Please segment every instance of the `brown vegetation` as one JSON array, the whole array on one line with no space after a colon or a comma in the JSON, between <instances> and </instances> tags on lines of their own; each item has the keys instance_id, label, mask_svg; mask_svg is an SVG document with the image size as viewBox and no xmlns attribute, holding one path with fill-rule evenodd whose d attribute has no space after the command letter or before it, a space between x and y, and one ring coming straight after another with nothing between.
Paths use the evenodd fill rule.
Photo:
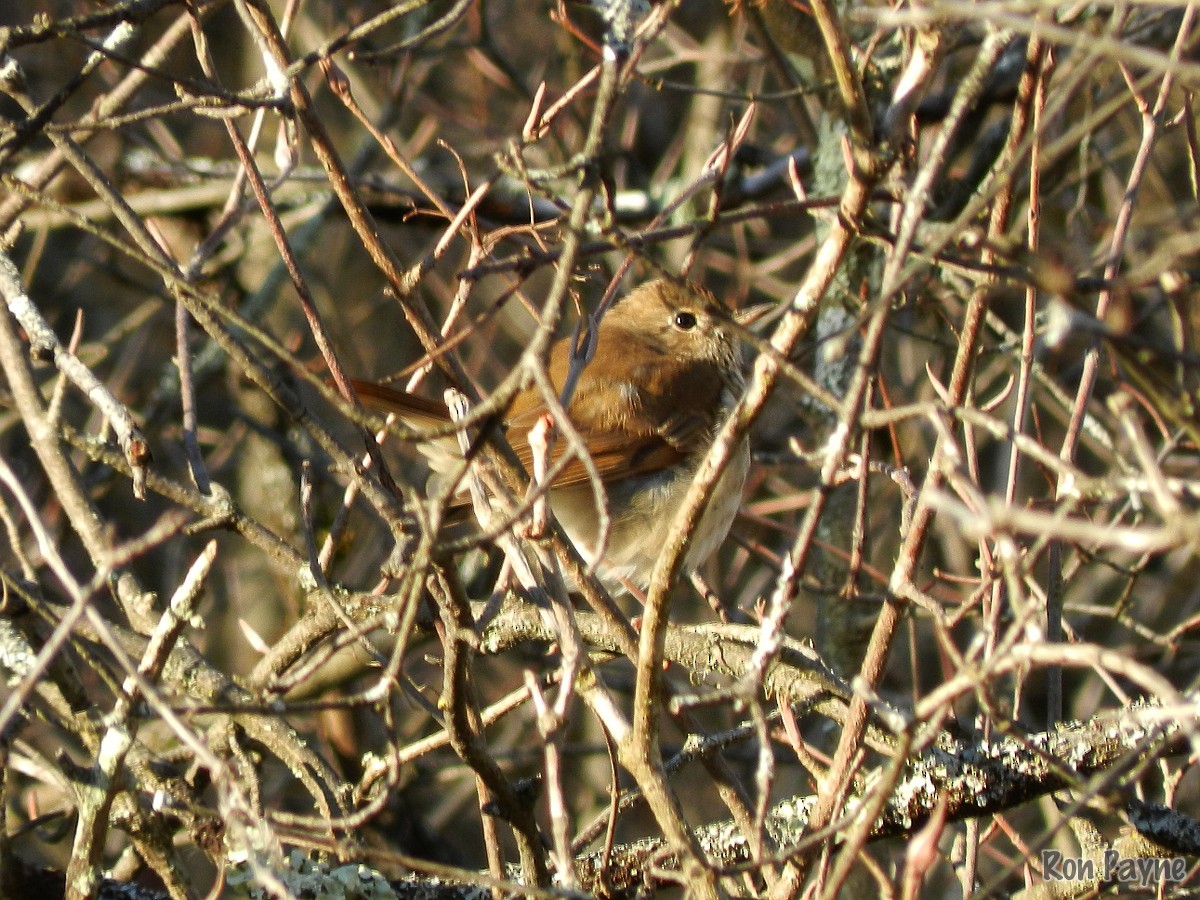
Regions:
<instances>
[{"instance_id":1,"label":"brown vegetation","mask_svg":"<svg viewBox=\"0 0 1200 900\"><path fill-rule=\"evenodd\" d=\"M129 0L107 4L19 0L0 9L0 260L0 527L0 894L92 896L136 880L149 896L306 895L357 879L409 896L653 892L681 881L693 896L1047 896L1195 889L1197 725L1200 372L1195 221L1200 210L1195 10L1176 4L657 2ZM748 386L669 530L645 597L611 596L555 528L533 529L521 485L487 535L442 522L448 492L428 486L412 432L356 405L350 380L373 378L438 401L449 386L469 397L475 475L513 467L495 418L543 369L547 347L636 281L662 274L692 278L739 308L770 301L776 311L747 336ZM754 456L741 515L694 585L680 570L692 524L737 439L749 432ZM1122 873L1046 882L1044 849L1077 859L1182 859L1141 888Z\"/></svg>"}]
</instances>

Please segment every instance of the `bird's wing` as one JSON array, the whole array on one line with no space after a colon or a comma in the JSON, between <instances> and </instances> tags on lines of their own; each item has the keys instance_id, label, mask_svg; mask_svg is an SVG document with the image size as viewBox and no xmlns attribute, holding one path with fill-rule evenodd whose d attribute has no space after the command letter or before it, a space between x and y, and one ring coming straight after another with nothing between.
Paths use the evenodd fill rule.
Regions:
<instances>
[{"instance_id":1,"label":"bird's wing","mask_svg":"<svg viewBox=\"0 0 1200 900\"><path fill-rule=\"evenodd\" d=\"M656 434L655 425L639 418L630 422L632 428L604 428L579 432L589 450L595 469L604 483L638 475L649 474L676 464L685 457L686 447L678 441L682 434L677 426ZM443 426L451 421L447 409L435 401L386 386L368 382L354 381L354 387L365 404L374 409L395 414L412 428ZM508 430L507 436L525 470L531 473L533 454L528 439L528 433L539 413L545 413L545 407L538 408L527 403L519 424ZM437 472L449 472L461 458L456 438L449 436L418 444L418 448ZM580 459L572 458L552 483L555 488L576 486L588 482L588 469ZM557 463L568 452L569 443L561 438L555 442L550 462Z\"/></svg>"},{"instance_id":2,"label":"bird's wing","mask_svg":"<svg viewBox=\"0 0 1200 900\"><path fill-rule=\"evenodd\" d=\"M617 430L581 432L580 437L587 448L593 465L602 482L609 483L636 476L651 474L675 465L685 458L686 454L658 435ZM578 456L573 456L551 482L554 488L565 488L587 483L590 478L586 464ZM510 436L510 440L526 472L532 471L532 450L524 435ZM555 443L552 453L552 465L558 463L570 449L570 443L561 437Z\"/></svg>"}]
</instances>

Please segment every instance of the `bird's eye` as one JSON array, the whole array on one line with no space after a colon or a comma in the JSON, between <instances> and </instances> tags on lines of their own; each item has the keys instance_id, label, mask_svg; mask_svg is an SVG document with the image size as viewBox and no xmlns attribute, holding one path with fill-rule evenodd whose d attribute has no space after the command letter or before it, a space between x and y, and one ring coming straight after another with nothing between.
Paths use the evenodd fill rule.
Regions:
<instances>
[{"instance_id":1,"label":"bird's eye","mask_svg":"<svg viewBox=\"0 0 1200 900\"><path fill-rule=\"evenodd\" d=\"M696 326L697 320L695 314L689 311L680 311L675 313L673 320L675 326L682 330L690 330Z\"/></svg>"}]
</instances>

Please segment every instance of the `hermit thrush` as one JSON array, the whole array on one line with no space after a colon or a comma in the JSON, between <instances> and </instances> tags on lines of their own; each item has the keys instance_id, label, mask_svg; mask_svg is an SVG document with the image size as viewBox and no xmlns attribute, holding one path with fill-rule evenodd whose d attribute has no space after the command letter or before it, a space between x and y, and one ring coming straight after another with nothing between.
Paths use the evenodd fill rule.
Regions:
<instances>
[{"instance_id":1,"label":"hermit thrush","mask_svg":"<svg viewBox=\"0 0 1200 900\"><path fill-rule=\"evenodd\" d=\"M642 284L615 303L599 322L592 358L583 366L566 410L573 425L581 435L603 483L608 502L609 530L603 556L597 561L600 574L611 583L623 580L645 587L674 517L725 414L744 384L738 341L730 325L732 315L706 289L659 279ZM743 440L712 491L684 561L685 570L695 570L723 542L737 511L749 464L749 447ZM584 465L572 463L551 483L550 502L555 516L585 558L594 558L599 536L595 495ZM395 412L412 426L449 421L448 415L431 401L377 385L355 382L367 403ZM516 396L506 420L506 436L528 468L532 456L527 439L532 426L547 411L541 394L532 387ZM452 438L420 445L435 472L445 474L460 468L461 453ZM572 362L572 341L565 339L555 343L548 362L548 375L557 392L564 388Z\"/></svg>"}]
</instances>

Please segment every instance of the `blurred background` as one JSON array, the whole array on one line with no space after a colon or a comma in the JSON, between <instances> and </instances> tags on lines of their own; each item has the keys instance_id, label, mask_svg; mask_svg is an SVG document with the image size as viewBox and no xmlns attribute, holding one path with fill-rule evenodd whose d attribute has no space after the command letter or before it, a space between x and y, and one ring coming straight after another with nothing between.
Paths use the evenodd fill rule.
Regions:
<instances>
[{"instance_id":1,"label":"blurred background","mask_svg":"<svg viewBox=\"0 0 1200 900\"><path fill-rule=\"evenodd\" d=\"M231 808L267 829L263 859L295 847L361 860L395 878L421 860L498 874L518 853L479 767L445 738L444 632L422 579L436 570L397 537L414 530L396 511L424 498L426 471L411 443L388 438L360 493L346 494L371 429L332 388L331 358L349 374L441 399L449 357L481 399L508 376L536 331L582 179L595 188L557 332L563 336L614 287L668 272L702 283L736 309L769 301L779 307L746 355L753 365L840 226L854 236L796 340L774 352L790 365L751 428L755 462L731 537L702 571L719 611L681 579L670 612L676 625L756 624L773 599L788 606L785 629L840 676L839 715L781 694L763 697L754 728L718 751L753 805L812 793L832 759L863 656L875 661L878 697L967 742L1043 731L1059 720L1086 719L1149 693L1142 670L1193 691L1197 667L1195 266L1198 163L1193 7L1174 4L858 4L837 10L836 26L857 78L871 145L863 148L811 9L785 1L650 3L624 44L592 4L503 2L16 3L0 8L0 60L10 67L0 97L1 243L44 322L136 420L152 456L145 499L134 499L129 464L98 406L44 358L30 363L58 443L110 555L101 561L29 439L35 425L7 386L0 403L7 689L15 705L1 722L7 860L65 870L77 844L78 787L117 711L140 725L98 859L115 876L201 897L246 833L228 833ZM559 781L571 835L606 815L614 780L604 728L578 699L557 734L564 769L554 775L525 682L556 693L560 648L532 638L500 653L471 655L467 715L484 754L551 831L545 780ZM843 888L848 895L1011 893L1040 878L1038 848L1078 855L1083 826L1045 793L1018 808L942 825L926 865L895 839L868 845ZM1128 831L1124 799L1195 809L1195 767L1159 742L1144 746L1121 778L1076 786L1105 841ZM196 668L159 676L157 700L119 709L154 622L210 540L217 554L182 640ZM730 816L711 769L690 763L671 780L693 826ZM497 596L502 555L485 546L442 558L476 607ZM606 41L622 69L597 155L583 159ZM725 689L738 675L697 657L667 672L676 693ZM879 162L862 215L838 213L860 149ZM754 716L721 694L690 725L711 737ZM595 657L607 685L628 705L634 666L618 654ZM654 817L639 805L616 820L617 843L661 833ZM823 453L844 427L853 451L822 477ZM868 640L887 606L902 607L895 632L873 647ZM971 683L929 711L920 701L957 676ZM688 729L663 721L664 756L680 751ZM252 161L273 208L267 217L244 172ZM86 592L67 587L48 561L51 547ZM726 887L754 895L766 863ZM889 755L869 740L858 779ZM264 21L283 33L291 63L284 69ZM856 377L867 385L861 406L840 407ZM34 670L17 660L53 644L66 639ZM350 211L333 186L343 177L362 205ZM298 112L286 78L303 85L312 107ZM166 818L151 809L153 789L171 797ZM216 772L183 732L229 768ZM315 553L327 585L306 572ZM816 529L801 527L819 496ZM404 274L397 280L370 234ZM328 593L345 606L328 620Z\"/></svg>"}]
</instances>

